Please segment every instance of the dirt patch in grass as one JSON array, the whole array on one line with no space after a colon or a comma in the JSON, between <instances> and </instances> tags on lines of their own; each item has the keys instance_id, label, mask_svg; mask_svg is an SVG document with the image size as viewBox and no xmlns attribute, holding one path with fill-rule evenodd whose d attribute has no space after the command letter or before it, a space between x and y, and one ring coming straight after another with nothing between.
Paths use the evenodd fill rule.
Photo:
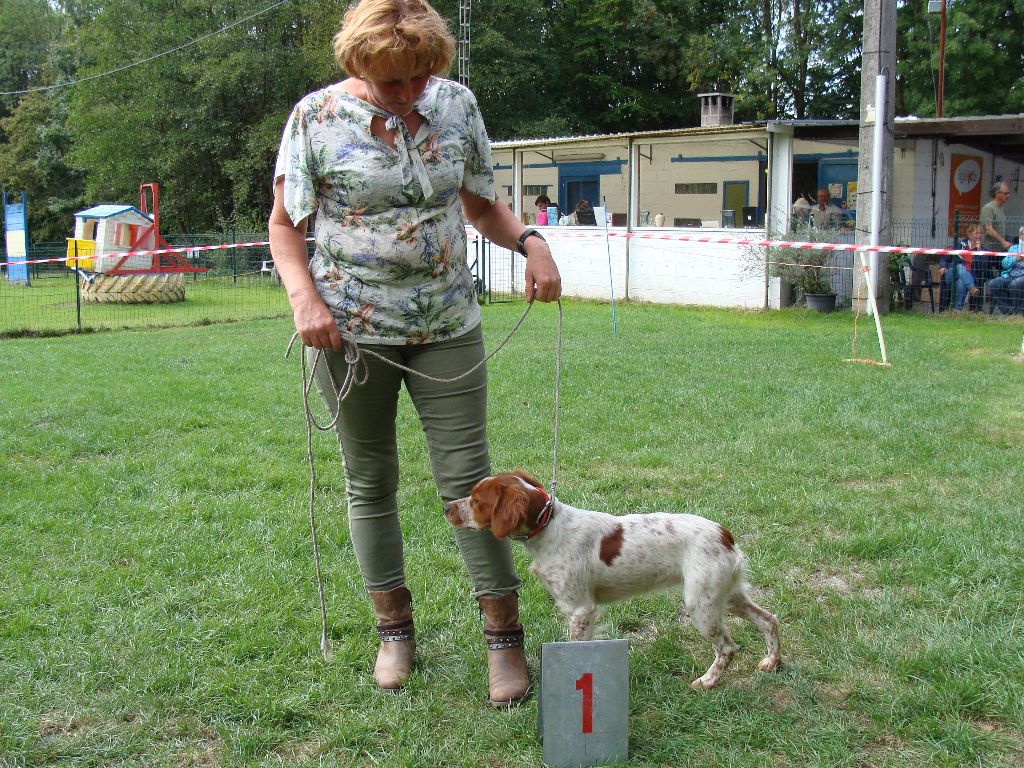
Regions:
<instances>
[{"instance_id":1,"label":"dirt patch in grass","mask_svg":"<svg viewBox=\"0 0 1024 768\"><path fill-rule=\"evenodd\" d=\"M321 743L316 741L301 741L281 745L271 751L268 757L271 764L280 764L284 765L309 762L311 758L317 755L321 747Z\"/></svg>"},{"instance_id":2,"label":"dirt patch in grass","mask_svg":"<svg viewBox=\"0 0 1024 768\"><path fill-rule=\"evenodd\" d=\"M223 743L219 736L212 732L207 732L195 740L184 745L176 760L175 764L184 768L204 768L208 766L220 765L224 747Z\"/></svg>"},{"instance_id":3,"label":"dirt patch in grass","mask_svg":"<svg viewBox=\"0 0 1024 768\"><path fill-rule=\"evenodd\" d=\"M81 717L64 713L51 713L40 720L37 730L40 737L44 739L68 739L77 737L94 729L92 722L86 717Z\"/></svg>"},{"instance_id":4,"label":"dirt patch in grass","mask_svg":"<svg viewBox=\"0 0 1024 768\"><path fill-rule=\"evenodd\" d=\"M787 575L791 583L803 583L809 585L815 593L834 592L848 596L856 596L873 597L881 595L882 589L870 583L866 574L855 568L844 571L837 569L815 569L806 574L799 569L791 569Z\"/></svg>"},{"instance_id":5,"label":"dirt patch in grass","mask_svg":"<svg viewBox=\"0 0 1024 768\"><path fill-rule=\"evenodd\" d=\"M644 643L652 641L658 635L658 625L656 619L649 619L645 621L637 619L623 619L618 622L618 630L621 634L621 636L632 641Z\"/></svg>"},{"instance_id":6,"label":"dirt patch in grass","mask_svg":"<svg viewBox=\"0 0 1024 768\"><path fill-rule=\"evenodd\" d=\"M1020 758L1024 758L1024 731L1010 727L1004 722L988 718L978 718L970 721L973 727L982 732L1002 740L1011 755ZM1024 764L1024 760L1019 760L1014 764Z\"/></svg>"}]
</instances>

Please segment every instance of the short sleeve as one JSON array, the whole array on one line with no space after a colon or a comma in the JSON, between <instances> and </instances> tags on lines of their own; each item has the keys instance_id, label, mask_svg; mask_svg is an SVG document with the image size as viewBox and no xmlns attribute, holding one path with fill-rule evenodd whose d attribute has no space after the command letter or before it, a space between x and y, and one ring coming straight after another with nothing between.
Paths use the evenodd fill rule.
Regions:
<instances>
[{"instance_id":1,"label":"short sleeve","mask_svg":"<svg viewBox=\"0 0 1024 768\"><path fill-rule=\"evenodd\" d=\"M300 104L293 110L284 130L275 167L274 184L279 178L284 177L284 206L293 224L297 224L317 210L318 204L315 194L311 161L312 155L304 112Z\"/></svg>"},{"instance_id":2,"label":"short sleeve","mask_svg":"<svg viewBox=\"0 0 1024 768\"><path fill-rule=\"evenodd\" d=\"M468 135L463 180L463 187L470 192L493 203L496 198L494 188L494 178L490 143L481 113L475 97L471 92L466 91L467 108L466 113Z\"/></svg>"}]
</instances>

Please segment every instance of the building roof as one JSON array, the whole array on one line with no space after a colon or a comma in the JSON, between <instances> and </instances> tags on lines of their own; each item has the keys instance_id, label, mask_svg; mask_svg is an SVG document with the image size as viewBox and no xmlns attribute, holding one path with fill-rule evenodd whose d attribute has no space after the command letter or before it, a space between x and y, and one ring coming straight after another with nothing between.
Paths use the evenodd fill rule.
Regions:
<instances>
[{"instance_id":1,"label":"building roof","mask_svg":"<svg viewBox=\"0 0 1024 768\"><path fill-rule=\"evenodd\" d=\"M895 133L896 137L920 138L925 137L940 138L950 142L962 143L1018 163L1024 163L1024 114L937 118L903 117L896 120Z\"/></svg>"},{"instance_id":2,"label":"building roof","mask_svg":"<svg viewBox=\"0 0 1024 768\"><path fill-rule=\"evenodd\" d=\"M796 138L857 141L860 123L856 120L788 120L784 119L719 126L696 127L655 131L603 134L497 141L491 143L494 151L517 149L537 151L569 144L625 143L629 142L658 143L692 137L711 137L726 138L742 134L761 133L776 126L791 127ZM934 138L965 145L1020 163L1024 163L1024 114L938 118L909 116L895 118L894 134L896 138Z\"/></svg>"},{"instance_id":3,"label":"building roof","mask_svg":"<svg viewBox=\"0 0 1024 768\"><path fill-rule=\"evenodd\" d=\"M764 133L766 122L746 123L722 126L696 127L653 131L601 134L495 141L491 143L492 150L497 151L513 149L536 149L556 146L564 144L626 142L630 140L645 142L656 142L660 140L671 140L680 138L717 135L726 137L732 134L751 132Z\"/></svg>"},{"instance_id":4,"label":"building roof","mask_svg":"<svg viewBox=\"0 0 1024 768\"><path fill-rule=\"evenodd\" d=\"M104 219L127 213L134 213L144 218L149 221L152 221L152 216L143 212L136 207L131 205L121 204L102 204L74 213L75 217L85 219Z\"/></svg>"}]
</instances>

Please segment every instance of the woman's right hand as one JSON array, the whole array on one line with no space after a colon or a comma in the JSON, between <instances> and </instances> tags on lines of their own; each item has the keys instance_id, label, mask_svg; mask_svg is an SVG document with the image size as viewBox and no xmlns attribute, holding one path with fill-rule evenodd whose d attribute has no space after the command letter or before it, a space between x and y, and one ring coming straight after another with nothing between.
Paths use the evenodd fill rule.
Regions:
<instances>
[{"instance_id":1,"label":"woman's right hand","mask_svg":"<svg viewBox=\"0 0 1024 768\"><path fill-rule=\"evenodd\" d=\"M295 328L305 346L320 349L332 349L339 352L342 348L342 338L336 322L319 294L313 291L291 298Z\"/></svg>"}]
</instances>

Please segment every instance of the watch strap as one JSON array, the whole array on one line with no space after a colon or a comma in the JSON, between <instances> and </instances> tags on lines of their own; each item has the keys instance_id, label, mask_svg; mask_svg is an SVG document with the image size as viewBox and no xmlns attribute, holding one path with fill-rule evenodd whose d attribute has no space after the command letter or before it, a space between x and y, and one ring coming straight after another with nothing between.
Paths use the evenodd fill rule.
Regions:
<instances>
[{"instance_id":1,"label":"watch strap","mask_svg":"<svg viewBox=\"0 0 1024 768\"><path fill-rule=\"evenodd\" d=\"M521 255L526 256L525 243L526 239L532 236L536 236L542 240L546 241L544 237L536 230L531 228L526 228L519 237L516 244L516 249Z\"/></svg>"}]
</instances>

